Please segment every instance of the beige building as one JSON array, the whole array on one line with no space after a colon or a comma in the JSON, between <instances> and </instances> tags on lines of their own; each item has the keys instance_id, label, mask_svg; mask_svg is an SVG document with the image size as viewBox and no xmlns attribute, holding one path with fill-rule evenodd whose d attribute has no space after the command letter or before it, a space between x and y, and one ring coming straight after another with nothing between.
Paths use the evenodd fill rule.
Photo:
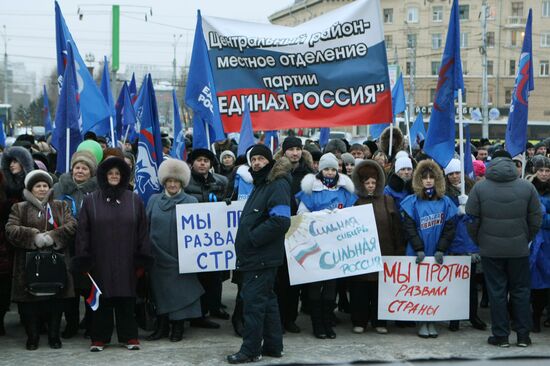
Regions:
<instances>
[{"instance_id":1,"label":"beige building","mask_svg":"<svg viewBox=\"0 0 550 366\"><path fill-rule=\"evenodd\" d=\"M534 124L550 126L550 104L546 99L550 94L550 0L487 0L487 49L488 97L489 108L498 108L502 120L491 126L490 137L503 136L516 74L529 7L533 9L532 40L535 90L530 95L529 121ZM437 82L439 66L444 48L452 0L380 0L389 63L397 63L403 71L406 91L412 91L416 115L421 110L425 116L429 115ZM481 24L482 0L460 0L461 50L465 87L464 98L467 119L471 110L482 106L482 28ZM272 14L269 18L272 23L292 26L308 20L351 2L353 0L296 0L292 6ZM550 137L550 128L530 130L529 136L544 134ZM481 135L480 126L473 126L472 135Z\"/></svg>"}]
</instances>

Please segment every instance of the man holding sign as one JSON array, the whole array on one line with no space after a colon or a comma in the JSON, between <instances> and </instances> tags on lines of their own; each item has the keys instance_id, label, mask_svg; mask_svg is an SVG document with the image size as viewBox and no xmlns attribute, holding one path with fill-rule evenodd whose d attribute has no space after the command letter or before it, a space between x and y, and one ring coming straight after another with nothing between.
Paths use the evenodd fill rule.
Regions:
<instances>
[{"instance_id":1,"label":"man holding sign","mask_svg":"<svg viewBox=\"0 0 550 366\"><path fill-rule=\"evenodd\" d=\"M238 353L227 356L228 362L234 364L259 361L263 355L271 357L282 357L282 332L277 299L273 289L278 267L283 263L285 234L290 226L290 191L291 179L289 173L291 165L287 158L282 158L275 163L270 150L264 144L253 145L248 154L248 161L253 179L254 188L246 203L241 215L235 246L237 257L237 269L242 275L241 297L243 301L244 325L242 346Z\"/></svg>"}]
</instances>

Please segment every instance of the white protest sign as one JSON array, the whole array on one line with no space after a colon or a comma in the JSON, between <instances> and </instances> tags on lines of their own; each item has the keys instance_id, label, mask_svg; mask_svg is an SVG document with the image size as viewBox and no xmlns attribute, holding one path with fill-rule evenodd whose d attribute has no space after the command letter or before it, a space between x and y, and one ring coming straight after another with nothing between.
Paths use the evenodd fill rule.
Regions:
<instances>
[{"instance_id":1,"label":"white protest sign","mask_svg":"<svg viewBox=\"0 0 550 366\"><path fill-rule=\"evenodd\" d=\"M307 213L292 217L292 223L285 239L285 247L289 271L290 283L293 285L358 275L382 270L382 262L376 225L372 205L368 204L329 212L323 211Z\"/></svg>"},{"instance_id":2,"label":"white protest sign","mask_svg":"<svg viewBox=\"0 0 550 366\"><path fill-rule=\"evenodd\" d=\"M443 264L436 264L433 257L427 257L419 264L415 263L416 257L408 256L384 256L383 261L383 271L379 272L379 287L378 318L383 320L436 321L469 319L469 291L471 271L471 258L467 256L445 256Z\"/></svg>"},{"instance_id":3,"label":"white protest sign","mask_svg":"<svg viewBox=\"0 0 550 366\"><path fill-rule=\"evenodd\" d=\"M179 272L184 273L209 272L235 269L236 258L234 245L240 217L243 208L246 201L234 201L229 205L223 202L188 204L176 205L176 215L178 242Z\"/></svg>"}]
</instances>

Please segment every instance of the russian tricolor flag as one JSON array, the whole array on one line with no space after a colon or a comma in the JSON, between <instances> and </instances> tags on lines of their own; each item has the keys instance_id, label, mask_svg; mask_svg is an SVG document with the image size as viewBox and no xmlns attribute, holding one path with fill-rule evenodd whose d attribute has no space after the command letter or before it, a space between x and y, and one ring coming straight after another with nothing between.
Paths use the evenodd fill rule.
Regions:
<instances>
[{"instance_id":1,"label":"russian tricolor flag","mask_svg":"<svg viewBox=\"0 0 550 366\"><path fill-rule=\"evenodd\" d=\"M87 273L87 274L90 279L92 283L92 287L89 295L86 301L92 310L95 311L98 309L99 305L99 298L102 293L101 291L89 273Z\"/></svg>"}]
</instances>

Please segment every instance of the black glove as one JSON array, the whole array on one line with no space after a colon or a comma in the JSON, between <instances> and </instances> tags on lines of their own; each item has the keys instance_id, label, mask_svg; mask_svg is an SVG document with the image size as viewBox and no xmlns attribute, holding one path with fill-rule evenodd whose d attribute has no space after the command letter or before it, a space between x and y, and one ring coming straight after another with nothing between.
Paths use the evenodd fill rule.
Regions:
<instances>
[{"instance_id":1,"label":"black glove","mask_svg":"<svg viewBox=\"0 0 550 366\"><path fill-rule=\"evenodd\" d=\"M227 198L223 201L225 201L226 205L231 205L232 201L231 202L231 198Z\"/></svg>"},{"instance_id":2,"label":"black glove","mask_svg":"<svg viewBox=\"0 0 550 366\"><path fill-rule=\"evenodd\" d=\"M419 251L417 252L416 253L416 263L418 264L422 262L424 260L425 256L425 252L423 251Z\"/></svg>"},{"instance_id":3,"label":"black glove","mask_svg":"<svg viewBox=\"0 0 550 366\"><path fill-rule=\"evenodd\" d=\"M436 263L440 264L444 263L443 262L444 253L440 251L436 251L434 254L434 258Z\"/></svg>"}]
</instances>

